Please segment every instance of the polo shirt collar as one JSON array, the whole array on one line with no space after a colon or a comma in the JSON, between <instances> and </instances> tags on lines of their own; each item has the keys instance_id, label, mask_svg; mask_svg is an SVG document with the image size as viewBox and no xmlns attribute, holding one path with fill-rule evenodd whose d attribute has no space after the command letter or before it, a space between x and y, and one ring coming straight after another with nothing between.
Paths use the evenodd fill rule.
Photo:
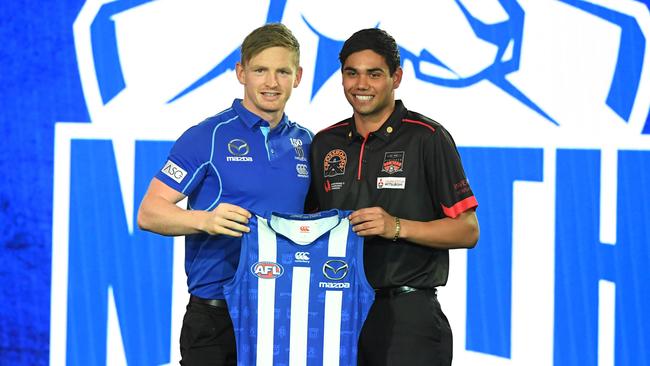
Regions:
<instances>
[{"instance_id":1,"label":"polo shirt collar","mask_svg":"<svg viewBox=\"0 0 650 366\"><path fill-rule=\"evenodd\" d=\"M401 100L395 100L395 108L389 117L378 130L372 133L375 136L384 141L388 141L391 136L395 133L402 124L402 119L407 115L407 110ZM363 139L364 137L360 135L356 129L356 126L354 122L354 116L350 120L350 128L348 134L348 141L349 143L353 142L356 138Z\"/></svg>"},{"instance_id":2,"label":"polo shirt collar","mask_svg":"<svg viewBox=\"0 0 650 366\"><path fill-rule=\"evenodd\" d=\"M265 120L261 117L244 107L242 103L242 99L235 99L233 102L232 107L237 113L244 124L248 127L252 129L256 126L269 126L269 122ZM280 121L276 127L276 129L282 127L288 123L288 119L285 113Z\"/></svg>"}]
</instances>

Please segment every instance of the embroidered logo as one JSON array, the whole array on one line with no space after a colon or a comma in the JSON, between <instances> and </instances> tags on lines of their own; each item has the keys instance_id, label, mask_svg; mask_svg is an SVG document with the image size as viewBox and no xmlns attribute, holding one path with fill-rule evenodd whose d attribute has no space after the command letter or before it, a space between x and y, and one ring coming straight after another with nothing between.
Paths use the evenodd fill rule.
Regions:
<instances>
[{"instance_id":1,"label":"embroidered logo","mask_svg":"<svg viewBox=\"0 0 650 366\"><path fill-rule=\"evenodd\" d=\"M382 165L382 170L380 171L390 174L394 174L398 172L403 172L404 157L405 153L403 152L386 152L384 158Z\"/></svg>"},{"instance_id":2,"label":"embroidered logo","mask_svg":"<svg viewBox=\"0 0 650 366\"><path fill-rule=\"evenodd\" d=\"M349 269L349 264L342 260L328 260L323 266L323 273L326 278L330 280L341 280L347 276Z\"/></svg>"},{"instance_id":3,"label":"embroidered logo","mask_svg":"<svg viewBox=\"0 0 650 366\"><path fill-rule=\"evenodd\" d=\"M253 158L249 156L245 156L250 152L250 148L247 142L241 139L234 139L229 142L227 146L228 150L233 156L227 156L226 159L228 161L241 161L252 162Z\"/></svg>"},{"instance_id":4,"label":"embroidered logo","mask_svg":"<svg viewBox=\"0 0 650 366\"><path fill-rule=\"evenodd\" d=\"M302 139L290 138L291 145L293 146L296 156L295 154L295 159L301 161L306 161L305 153L304 152L303 147L303 143Z\"/></svg>"},{"instance_id":5,"label":"embroidered logo","mask_svg":"<svg viewBox=\"0 0 650 366\"><path fill-rule=\"evenodd\" d=\"M327 153L324 159L324 177L332 177L344 174L347 161L347 155L343 150L339 149L335 149Z\"/></svg>"},{"instance_id":6,"label":"embroidered logo","mask_svg":"<svg viewBox=\"0 0 650 366\"><path fill-rule=\"evenodd\" d=\"M309 178L309 170L307 165L305 164L296 164L296 166L297 176L303 178Z\"/></svg>"},{"instance_id":7,"label":"embroidered logo","mask_svg":"<svg viewBox=\"0 0 650 366\"><path fill-rule=\"evenodd\" d=\"M296 262L309 262L310 260L310 252L296 252L294 256Z\"/></svg>"}]
</instances>

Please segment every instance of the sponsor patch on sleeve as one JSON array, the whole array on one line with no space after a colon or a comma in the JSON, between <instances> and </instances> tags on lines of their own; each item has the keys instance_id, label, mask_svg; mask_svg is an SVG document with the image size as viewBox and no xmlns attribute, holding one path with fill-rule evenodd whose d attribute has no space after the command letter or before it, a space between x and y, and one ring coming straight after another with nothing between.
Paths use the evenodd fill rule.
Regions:
<instances>
[{"instance_id":1,"label":"sponsor patch on sleeve","mask_svg":"<svg viewBox=\"0 0 650 366\"><path fill-rule=\"evenodd\" d=\"M165 164L163 169L161 170L164 174L168 176L174 180L178 183L181 183L184 178L187 174L188 173L170 160L168 160Z\"/></svg>"}]
</instances>

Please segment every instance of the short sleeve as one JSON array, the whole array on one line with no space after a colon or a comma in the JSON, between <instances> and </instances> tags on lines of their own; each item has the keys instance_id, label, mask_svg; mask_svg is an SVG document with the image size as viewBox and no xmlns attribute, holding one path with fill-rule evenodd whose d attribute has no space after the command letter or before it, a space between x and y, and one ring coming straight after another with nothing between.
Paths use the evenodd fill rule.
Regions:
<instances>
[{"instance_id":1,"label":"short sleeve","mask_svg":"<svg viewBox=\"0 0 650 366\"><path fill-rule=\"evenodd\" d=\"M428 141L425 141L425 160L428 160L426 165L427 169L427 178L429 182L430 192L435 201L434 204L438 206L446 216L454 218L466 211L477 207L478 203L472 191L462 165L461 159L454 141L448 131L441 126L439 126Z\"/></svg>"},{"instance_id":2,"label":"short sleeve","mask_svg":"<svg viewBox=\"0 0 650 366\"><path fill-rule=\"evenodd\" d=\"M212 134L200 125L197 125L184 132L174 144L170 152L167 160L160 171L157 172L156 177L170 187L187 196L194 190L203 179L210 164L210 151Z\"/></svg>"}]
</instances>

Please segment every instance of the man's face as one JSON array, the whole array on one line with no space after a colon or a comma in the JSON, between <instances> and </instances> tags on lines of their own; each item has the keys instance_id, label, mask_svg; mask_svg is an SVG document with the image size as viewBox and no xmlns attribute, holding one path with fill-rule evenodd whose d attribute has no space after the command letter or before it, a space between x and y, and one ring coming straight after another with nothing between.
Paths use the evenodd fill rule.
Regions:
<instances>
[{"instance_id":1,"label":"man's face","mask_svg":"<svg viewBox=\"0 0 650 366\"><path fill-rule=\"evenodd\" d=\"M401 81L402 69L398 67L394 74L390 76L388 65L382 56L371 50L362 50L349 55L343 66L342 80L345 96L353 108L355 113L367 117L376 117L380 119L386 119L392 113L394 106L394 91L399 85Z\"/></svg>"},{"instance_id":2,"label":"man's face","mask_svg":"<svg viewBox=\"0 0 650 366\"><path fill-rule=\"evenodd\" d=\"M302 69L296 65L296 54L285 47L272 47L264 50L254 56L244 65L237 63L236 67L238 80L244 87L245 93L243 103L246 108L275 125L281 119L286 104L291 94L293 88L297 87L301 79Z\"/></svg>"}]
</instances>

